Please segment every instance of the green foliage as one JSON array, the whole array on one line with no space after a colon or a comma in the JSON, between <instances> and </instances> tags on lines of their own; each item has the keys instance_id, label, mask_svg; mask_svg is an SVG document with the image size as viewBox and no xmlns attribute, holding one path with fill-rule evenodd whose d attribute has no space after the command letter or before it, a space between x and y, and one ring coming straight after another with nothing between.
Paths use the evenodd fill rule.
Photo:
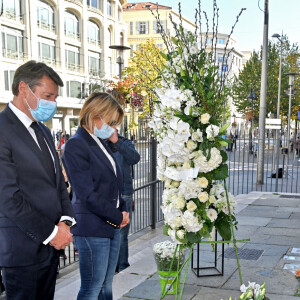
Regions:
<instances>
[{"instance_id":1,"label":"green foliage","mask_svg":"<svg viewBox=\"0 0 300 300\"><path fill-rule=\"evenodd\" d=\"M251 57L247 62L244 68L234 80L232 86L234 102L239 112L245 116L246 120L254 119L254 123L258 123L261 79L262 50L258 52L254 51ZM288 97L284 92L288 87L288 77L283 74L290 72L300 72L300 62L298 58L300 54L297 43L291 45L286 35L282 37L283 43L281 93L281 97L280 112L281 116L287 116L288 108ZM279 66L280 62L280 43L275 44L269 41L268 54L267 92L267 102L266 113L272 112L276 116L277 109L278 93ZM296 111L299 110L299 103L300 97L298 93L292 102L292 116L296 117ZM253 102L253 116L252 113L252 100L247 98L251 88L255 90L258 100ZM295 81L295 88L300 87L300 79L298 75Z\"/></svg>"},{"instance_id":2,"label":"green foliage","mask_svg":"<svg viewBox=\"0 0 300 300\"><path fill-rule=\"evenodd\" d=\"M200 243L202 239L202 236L200 232L195 232L197 233L191 232L187 232L186 235L187 240L191 243L193 244L196 243Z\"/></svg>"},{"instance_id":3,"label":"green foliage","mask_svg":"<svg viewBox=\"0 0 300 300\"><path fill-rule=\"evenodd\" d=\"M228 176L228 165L226 164L221 164L220 167L219 167L213 171L215 181L216 180L223 180L227 178Z\"/></svg>"},{"instance_id":4,"label":"green foliage","mask_svg":"<svg viewBox=\"0 0 300 300\"><path fill-rule=\"evenodd\" d=\"M231 240L231 234L230 221L229 217L225 213L221 212L218 217L218 218L215 223L215 226L217 230L223 239L228 241Z\"/></svg>"}]
</instances>

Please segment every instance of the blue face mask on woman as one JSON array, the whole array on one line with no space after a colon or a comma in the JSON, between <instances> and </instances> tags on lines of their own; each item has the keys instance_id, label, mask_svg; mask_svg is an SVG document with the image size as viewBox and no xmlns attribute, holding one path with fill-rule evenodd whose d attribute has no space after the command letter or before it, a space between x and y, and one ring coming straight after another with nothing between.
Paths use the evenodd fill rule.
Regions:
<instances>
[{"instance_id":1,"label":"blue face mask on woman","mask_svg":"<svg viewBox=\"0 0 300 300\"><path fill-rule=\"evenodd\" d=\"M36 109L31 109L26 99L25 100L29 108L31 114L33 118L37 121L47 121L51 119L55 114L57 110L57 105L56 101L51 101L40 98L37 97L32 91L29 87L28 87L31 92L36 98L38 102L37 107Z\"/></svg>"},{"instance_id":2,"label":"blue face mask on woman","mask_svg":"<svg viewBox=\"0 0 300 300\"><path fill-rule=\"evenodd\" d=\"M94 129L94 135L102 139L107 139L112 136L112 135L115 131L115 129L114 128L110 126L105 123L104 122L102 126L99 130L95 124Z\"/></svg>"}]
</instances>

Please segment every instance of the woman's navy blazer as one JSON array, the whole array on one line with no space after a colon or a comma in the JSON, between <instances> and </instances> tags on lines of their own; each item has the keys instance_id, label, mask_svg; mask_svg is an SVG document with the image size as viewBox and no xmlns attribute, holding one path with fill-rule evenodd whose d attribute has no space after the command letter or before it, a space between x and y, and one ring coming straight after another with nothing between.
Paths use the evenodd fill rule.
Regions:
<instances>
[{"instance_id":1,"label":"woman's navy blazer","mask_svg":"<svg viewBox=\"0 0 300 300\"><path fill-rule=\"evenodd\" d=\"M72 229L72 233L77 236L100 237L105 237L112 238L116 228L119 228L123 218L122 211L127 211L125 202L121 199L122 184L122 174L116 161L117 177L111 163L103 151L89 133L84 128L79 127L76 133L66 144L63 156L63 161L73 192L73 197L72 201L77 223ZM113 159L112 151L107 147L106 143L99 139L102 144L111 155ZM117 200L119 197L119 206L117 209Z\"/></svg>"}]
</instances>

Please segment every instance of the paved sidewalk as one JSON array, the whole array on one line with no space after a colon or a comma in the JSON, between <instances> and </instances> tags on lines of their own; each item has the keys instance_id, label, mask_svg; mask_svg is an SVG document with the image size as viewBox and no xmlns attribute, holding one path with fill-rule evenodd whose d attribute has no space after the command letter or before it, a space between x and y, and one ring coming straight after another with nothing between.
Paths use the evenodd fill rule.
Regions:
<instances>
[{"instance_id":1,"label":"paved sidewalk","mask_svg":"<svg viewBox=\"0 0 300 300\"><path fill-rule=\"evenodd\" d=\"M300 264L300 194L296 195L292 198L288 198L281 194L252 192L246 195L240 195L236 197L238 204L237 211L238 229L236 233L237 239L251 238L250 242L238 244L238 248L249 249L254 253L261 255L256 259L251 255L246 259L240 259L244 282L253 281L261 284L266 281L267 296L272 300L291 300L300 298L294 296L299 286L299 282L291 271L283 268L292 268L294 264ZM152 248L155 243L168 239L162 233L162 226L154 230L148 230L134 236L134 240L130 241L130 267L115 276L114 281L114 299L128 300L149 299L158 300L160 296L160 285L156 271L156 266L152 252ZM199 277L198 279L190 269L185 287L183 300L217 300L240 296L239 288L240 284L236 262L236 258L225 258L224 276ZM55 300L75 300L80 284L79 270L73 265L74 270L59 278L57 284ZM202 246L200 254L204 264L210 262L212 253L211 245ZM226 249L233 246L225 244L225 253L229 253ZM175 296L168 296L164 299L175 299Z\"/></svg>"}]
</instances>

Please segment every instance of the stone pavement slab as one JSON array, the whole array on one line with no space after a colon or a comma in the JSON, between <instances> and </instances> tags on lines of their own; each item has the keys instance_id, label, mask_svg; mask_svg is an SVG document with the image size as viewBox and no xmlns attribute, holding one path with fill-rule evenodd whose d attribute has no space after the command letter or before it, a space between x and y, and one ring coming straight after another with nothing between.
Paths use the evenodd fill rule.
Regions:
<instances>
[{"instance_id":1,"label":"stone pavement slab","mask_svg":"<svg viewBox=\"0 0 300 300\"><path fill-rule=\"evenodd\" d=\"M276 209L275 211L274 207L266 206L252 205L248 205L243 211L239 213L239 216L244 216L259 217L278 218L288 218L290 217L292 213L290 212L285 212L279 211ZM300 217L300 212L299 215Z\"/></svg>"},{"instance_id":2,"label":"stone pavement slab","mask_svg":"<svg viewBox=\"0 0 300 300\"><path fill-rule=\"evenodd\" d=\"M237 218L238 224L241 225L247 225L252 226L250 225L262 226L266 226L272 220L271 218L261 217L245 216L239 216L238 214Z\"/></svg>"},{"instance_id":3,"label":"stone pavement slab","mask_svg":"<svg viewBox=\"0 0 300 300\"><path fill-rule=\"evenodd\" d=\"M300 200L298 199L289 199L273 197L263 199L261 198L253 202L254 205L269 206L278 207L283 206L283 201L285 207L295 207L295 208L299 207L300 203Z\"/></svg>"}]
</instances>

